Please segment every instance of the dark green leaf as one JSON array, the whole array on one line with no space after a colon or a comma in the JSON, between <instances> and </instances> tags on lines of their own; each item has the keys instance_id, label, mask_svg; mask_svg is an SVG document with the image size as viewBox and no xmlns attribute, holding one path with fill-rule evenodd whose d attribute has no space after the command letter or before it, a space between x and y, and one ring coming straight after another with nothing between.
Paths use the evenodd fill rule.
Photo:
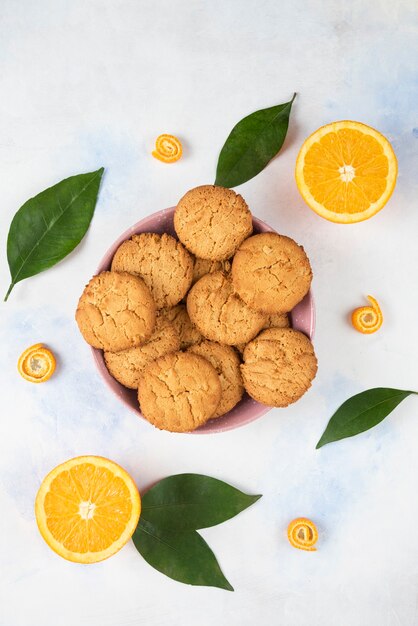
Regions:
<instances>
[{"instance_id":1,"label":"dark green leaf","mask_svg":"<svg viewBox=\"0 0 418 626\"><path fill-rule=\"evenodd\" d=\"M233 517L257 501L262 496L258 495L248 495L224 482L208 476L197 474L180 474L163 479L153 487L142 497L142 518L161 528L183 531L209 527L223 522Z\"/></svg>"},{"instance_id":2,"label":"dark green leaf","mask_svg":"<svg viewBox=\"0 0 418 626\"><path fill-rule=\"evenodd\" d=\"M244 118L233 128L220 153L218 161L215 184L226 187L233 187L241 184L251 179L264 169L270 160L278 153L282 146L288 129L290 111L296 95L295 93L292 100L286 103L257 111Z\"/></svg>"},{"instance_id":3,"label":"dark green leaf","mask_svg":"<svg viewBox=\"0 0 418 626\"><path fill-rule=\"evenodd\" d=\"M223 574L213 553L205 541L196 531L176 532L159 529L141 517L139 524L132 538L137 549L146 561L153 567L167 576L182 583L201 586L211 586L233 591L232 587Z\"/></svg>"},{"instance_id":4,"label":"dark green leaf","mask_svg":"<svg viewBox=\"0 0 418 626\"><path fill-rule=\"evenodd\" d=\"M386 388L374 388L365 391L353 396L344 402L334 414L331 418L326 429L316 447L317 449L326 444L359 434L375 426L394 410L400 402L410 395L417 392Z\"/></svg>"},{"instance_id":5,"label":"dark green leaf","mask_svg":"<svg viewBox=\"0 0 418 626\"><path fill-rule=\"evenodd\" d=\"M96 203L101 179L104 170L102 168L97 171L70 177L47 189L25 202L15 215L11 223L7 244L7 254L11 277L11 282L5 298L6 301L14 286L20 281L48 269L64 258L78 245L85 234L91 221Z\"/></svg>"}]
</instances>

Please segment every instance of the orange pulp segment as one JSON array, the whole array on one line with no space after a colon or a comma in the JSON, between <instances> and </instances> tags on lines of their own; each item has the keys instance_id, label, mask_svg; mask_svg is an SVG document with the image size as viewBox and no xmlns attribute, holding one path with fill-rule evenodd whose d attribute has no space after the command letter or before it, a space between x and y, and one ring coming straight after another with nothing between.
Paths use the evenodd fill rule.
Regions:
<instances>
[{"instance_id":1,"label":"orange pulp segment","mask_svg":"<svg viewBox=\"0 0 418 626\"><path fill-rule=\"evenodd\" d=\"M306 139L297 158L295 175L298 188L305 201L313 210L326 219L340 223L352 223L366 220L381 210L391 196L395 186L397 174L397 159L390 143L381 133L363 123L351 121L340 121L323 126Z\"/></svg>"},{"instance_id":2,"label":"orange pulp segment","mask_svg":"<svg viewBox=\"0 0 418 626\"><path fill-rule=\"evenodd\" d=\"M383 315L379 305L376 299L369 295L367 297L371 304L371 306L367 306L356 308L352 313L351 317L354 328L360 332L366 334L370 334L379 330L383 322Z\"/></svg>"},{"instance_id":3,"label":"orange pulp segment","mask_svg":"<svg viewBox=\"0 0 418 626\"><path fill-rule=\"evenodd\" d=\"M296 548L307 551L316 551L315 543L318 541L318 532L316 526L311 520L302 517L293 520L289 525L287 531L288 539L291 545Z\"/></svg>"},{"instance_id":4,"label":"orange pulp segment","mask_svg":"<svg viewBox=\"0 0 418 626\"><path fill-rule=\"evenodd\" d=\"M21 376L26 380L35 383L39 383L46 382L51 377L55 370L56 364L55 358L52 352L39 343L30 347L23 352L19 358L18 363L18 370Z\"/></svg>"},{"instance_id":5,"label":"orange pulp segment","mask_svg":"<svg viewBox=\"0 0 418 626\"><path fill-rule=\"evenodd\" d=\"M103 560L119 551L131 537L136 528L139 519L141 507L140 495L133 480L125 470L115 463L105 458L94 456L82 456L67 461L53 469L44 479L36 497L35 508L36 519L41 534L48 545L58 554L68 560L81 563L91 563Z\"/></svg>"},{"instance_id":6,"label":"orange pulp segment","mask_svg":"<svg viewBox=\"0 0 418 626\"><path fill-rule=\"evenodd\" d=\"M182 155L182 145L179 139L172 135L166 134L162 134L157 137L155 145L155 149L152 153L153 156L159 160L168 163L174 162L180 159Z\"/></svg>"}]
</instances>

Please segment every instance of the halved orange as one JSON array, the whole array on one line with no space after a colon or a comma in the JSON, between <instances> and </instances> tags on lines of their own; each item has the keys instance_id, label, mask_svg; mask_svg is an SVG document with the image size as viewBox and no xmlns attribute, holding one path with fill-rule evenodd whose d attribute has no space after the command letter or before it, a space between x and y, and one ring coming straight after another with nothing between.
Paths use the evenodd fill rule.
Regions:
<instances>
[{"instance_id":1,"label":"halved orange","mask_svg":"<svg viewBox=\"0 0 418 626\"><path fill-rule=\"evenodd\" d=\"M305 140L297 158L295 175L298 188L305 201L319 215L334 222L343 223L352 223L366 220L381 210L390 197L395 187L397 175L397 159L390 143L381 133L363 123L351 121L339 121L321 127Z\"/></svg>"},{"instance_id":2,"label":"halved orange","mask_svg":"<svg viewBox=\"0 0 418 626\"><path fill-rule=\"evenodd\" d=\"M137 526L141 509L141 502L138 490L133 480L125 470L111 460L96 456L81 456L69 460L56 467L44 479L36 497L35 508L36 520L42 536L48 545L58 554L68 560L81 563L91 563L103 560L116 553L128 542Z\"/></svg>"}]
</instances>

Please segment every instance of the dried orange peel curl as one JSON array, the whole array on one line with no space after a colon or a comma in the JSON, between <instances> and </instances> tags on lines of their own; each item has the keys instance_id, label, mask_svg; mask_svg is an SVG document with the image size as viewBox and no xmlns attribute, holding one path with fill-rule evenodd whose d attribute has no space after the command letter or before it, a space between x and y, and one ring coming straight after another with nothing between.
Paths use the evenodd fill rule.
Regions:
<instances>
[{"instance_id":1,"label":"dried orange peel curl","mask_svg":"<svg viewBox=\"0 0 418 626\"><path fill-rule=\"evenodd\" d=\"M182 155L182 145L179 139L172 135L166 134L162 134L157 137L155 145L155 149L152 153L153 156L159 160L166 163L171 163L176 161L180 159Z\"/></svg>"},{"instance_id":2,"label":"dried orange peel curl","mask_svg":"<svg viewBox=\"0 0 418 626\"><path fill-rule=\"evenodd\" d=\"M30 347L23 352L19 358L18 363L18 370L21 376L29 382L38 383L46 382L51 377L55 370L56 364L55 358L52 352L39 343Z\"/></svg>"},{"instance_id":3,"label":"dried orange peel curl","mask_svg":"<svg viewBox=\"0 0 418 626\"><path fill-rule=\"evenodd\" d=\"M383 322L383 316L379 305L376 299L369 295L367 297L371 304L371 306L367 306L356 308L352 313L351 320L355 329L364 334L370 334L379 330Z\"/></svg>"},{"instance_id":4,"label":"dried orange peel curl","mask_svg":"<svg viewBox=\"0 0 418 626\"><path fill-rule=\"evenodd\" d=\"M291 545L296 548L307 551L317 551L315 545L318 539L318 532L314 523L310 520L306 518L298 518L290 522L287 531L288 539Z\"/></svg>"}]
</instances>

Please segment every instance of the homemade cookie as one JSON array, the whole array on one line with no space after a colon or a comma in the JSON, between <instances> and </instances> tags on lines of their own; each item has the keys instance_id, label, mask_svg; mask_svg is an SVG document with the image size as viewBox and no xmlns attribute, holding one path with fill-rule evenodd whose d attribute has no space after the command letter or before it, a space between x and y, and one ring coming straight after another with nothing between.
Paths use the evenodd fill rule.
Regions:
<instances>
[{"instance_id":1,"label":"homemade cookie","mask_svg":"<svg viewBox=\"0 0 418 626\"><path fill-rule=\"evenodd\" d=\"M104 272L93 277L85 288L80 298L76 312L76 320L81 333L86 341L95 348L115 352L141 345L149 339L154 329L156 316L155 304L150 291L142 279L126 272Z\"/></svg>"},{"instance_id":2,"label":"homemade cookie","mask_svg":"<svg viewBox=\"0 0 418 626\"><path fill-rule=\"evenodd\" d=\"M244 363L241 368L245 388L249 395L257 401L270 406L285 407L296 401L309 389L317 371L317 362L312 343L305 335L292 329L285 329L271 328L264 331L246 346L243 357Z\"/></svg>"},{"instance_id":3,"label":"homemade cookie","mask_svg":"<svg viewBox=\"0 0 418 626\"><path fill-rule=\"evenodd\" d=\"M263 326L262 329L275 328L285 328L290 327L290 323L288 315L285 313L283 314L273 314L268 316L266 322ZM234 346L242 355L247 344L243 343Z\"/></svg>"},{"instance_id":4,"label":"homemade cookie","mask_svg":"<svg viewBox=\"0 0 418 626\"><path fill-rule=\"evenodd\" d=\"M214 261L207 259L202 259L197 257L195 258L194 267L192 285L205 275L217 271L222 271L227 274L231 268L231 260L219 261Z\"/></svg>"},{"instance_id":5,"label":"homemade cookie","mask_svg":"<svg viewBox=\"0 0 418 626\"><path fill-rule=\"evenodd\" d=\"M203 338L201 334L191 321L186 308L185 304L180 304L176 306L168 309L163 309L158 312L157 319L164 320L173 324L180 339L180 349L184 350L193 345L200 343Z\"/></svg>"},{"instance_id":6,"label":"homemade cookie","mask_svg":"<svg viewBox=\"0 0 418 626\"><path fill-rule=\"evenodd\" d=\"M182 197L177 206L174 217L174 224L175 230L180 240L195 256L205 259L218 260L226 260L232 256L240 245L252 232L252 217L245 200L231 189L210 185L204 185L190 190Z\"/></svg>"},{"instance_id":7,"label":"homemade cookie","mask_svg":"<svg viewBox=\"0 0 418 626\"><path fill-rule=\"evenodd\" d=\"M273 328L286 328L290 327L290 323L289 316L285 313L278 313L269 315L266 322L263 327L264 329Z\"/></svg>"},{"instance_id":8,"label":"homemade cookie","mask_svg":"<svg viewBox=\"0 0 418 626\"><path fill-rule=\"evenodd\" d=\"M156 329L148 341L141 346L115 353L104 351L104 357L107 368L110 374L119 382L126 387L134 389L138 387L139 381L146 367L153 361L159 357L169 353L178 351L180 348L180 338L173 324L167 323L163 324L159 323L159 317L157 320Z\"/></svg>"},{"instance_id":9,"label":"homemade cookie","mask_svg":"<svg viewBox=\"0 0 418 626\"><path fill-rule=\"evenodd\" d=\"M221 383L214 367L205 358L191 353L176 352L161 357L151 363L145 370L138 387L138 397L141 411L145 418L158 428L175 432L189 432L202 425L213 416L221 398Z\"/></svg>"},{"instance_id":10,"label":"homemade cookie","mask_svg":"<svg viewBox=\"0 0 418 626\"><path fill-rule=\"evenodd\" d=\"M209 341L204 341L197 345L190 347L188 351L206 358L213 366L216 370L220 380L222 391L220 402L212 418L220 417L232 409L241 399L244 392L242 377L240 371L240 360L236 352L232 347Z\"/></svg>"},{"instance_id":11,"label":"homemade cookie","mask_svg":"<svg viewBox=\"0 0 418 626\"><path fill-rule=\"evenodd\" d=\"M253 236L244 241L238 250L233 260L232 267L232 278L235 289L242 299L251 307L269 314L289 312L294 306L300 302L309 290L312 279L312 272L309 260L303 248L290 238L276 233L262 233Z\"/></svg>"},{"instance_id":12,"label":"homemade cookie","mask_svg":"<svg viewBox=\"0 0 418 626\"><path fill-rule=\"evenodd\" d=\"M247 306L234 290L231 279L221 272L216 272L203 276L191 289L187 298L187 308L191 321L206 338L221 343L232 345L248 342L258 333L266 321L267 316Z\"/></svg>"},{"instance_id":13,"label":"homemade cookie","mask_svg":"<svg viewBox=\"0 0 418 626\"><path fill-rule=\"evenodd\" d=\"M181 243L171 236L165 233L161 235L154 233L144 233L134 236L120 245L113 258L111 269L115 271L125 271L141 277L150 289L156 304L157 309L176 305L184 297L191 285L193 274L193 259Z\"/></svg>"}]
</instances>

